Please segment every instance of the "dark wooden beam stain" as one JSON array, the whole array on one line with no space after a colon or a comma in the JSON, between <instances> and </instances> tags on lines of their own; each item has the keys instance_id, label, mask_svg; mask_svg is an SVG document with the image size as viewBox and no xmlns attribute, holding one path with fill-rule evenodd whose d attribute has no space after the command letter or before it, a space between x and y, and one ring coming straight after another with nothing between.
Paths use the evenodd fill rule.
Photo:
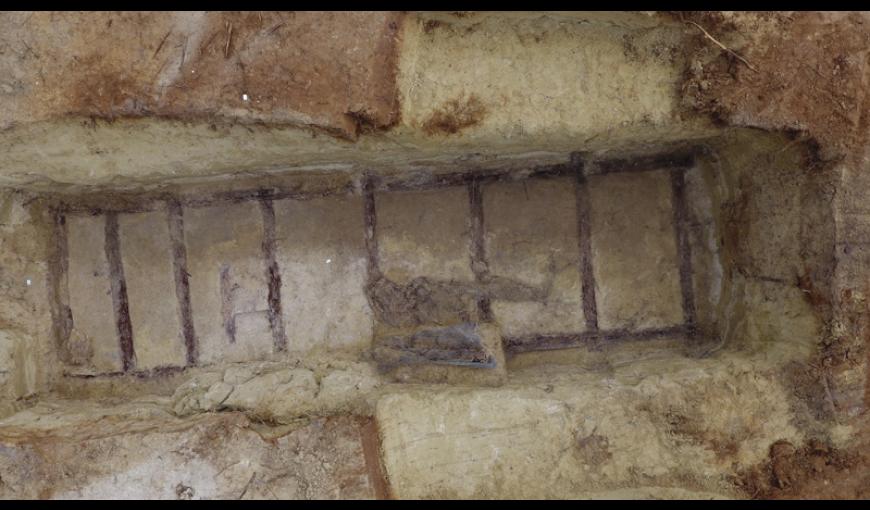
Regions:
<instances>
[{"instance_id":1,"label":"dark wooden beam stain","mask_svg":"<svg viewBox=\"0 0 870 510\"><path fill-rule=\"evenodd\" d=\"M575 166L573 160L569 163L560 163L535 166L523 169L510 169L498 168L482 169L467 165L456 172L442 173L426 170L399 177L379 179L378 189L384 191L427 190L466 185L473 179L479 180L483 183L511 180L558 177L573 174ZM331 196L352 194L356 191L351 183L330 188L313 191L285 185L267 189L259 188L214 192L190 196L180 195L175 197L183 206L192 208L207 207L222 203L233 203L264 199L279 200L283 199L306 200ZM637 172L677 168L687 169L693 165L696 154L704 148L690 147L665 151L655 154L624 158L591 158L585 169L587 173L602 174L625 172ZM169 193L162 191L153 193L118 193L116 203L105 203L98 194L88 195L77 203L69 203L70 196L58 197L56 206L61 212L98 214L112 211L118 213L148 212L158 210L163 207L162 203L169 198Z\"/></svg>"},{"instance_id":2,"label":"dark wooden beam stain","mask_svg":"<svg viewBox=\"0 0 870 510\"><path fill-rule=\"evenodd\" d=\"M673 223L676 237L679 268L679 274L684 322L688 325L695 325L696 319L692 271L691 250L688 227L689 215L685 191L685 179L684 170L674 169L669 172L672 191L673 213Z\"/></svg>"},{"instance_id":3,"label":"dark wooden beam stain","mask_svg":"<svg viewBox=\"0 0 870 510\"><path fill-rule=\"evenodd\" d=\"M582 303L585 323L587 330L597 331L599 327L596 294L596 286L592 261L590 205L588 186L584 173L583 162L579 154L574 154L572 158L576 179L575 184L576 207L578 236L579 260L581 280Z\"/></svg>"},{"instance_id":4,"label":"dark wooden beam stain","mask_svg":"<svg viewBox=\"0 0 870 510\"><path fill-rule=\"evenodd\" d=\"M615 173L623 173L642 172L669 169L687 169L694 165L695 154L699 151L695 148L686 148L654 154L625 158L618 158L596 159L589 166L588 170L592 173L599 175Z\"/></svg>"},{"instance_id":5,"label":"dark wooden beam stain","mask_svg":"<svg viewBox=\"0 0 870 510\"><path fill-rule=\"evenodd\" d=\"M472 179L468 184L470 219L471 257L471 267L476 280L479 284L486 279L489 272L488 265L486 260L484 230L483 190L480 179ZM482 294L478 299L478 311L481 322L490 322L494 321L491 305L490 297Z\"/></svg>"},{"instance_id":6,"label":"dark wooden beam stain","mask_svg":"<svg viewBox=\"0 0 870 510\"><path fill-rule=\"evenodd\" d=\"M375 188L374 178L370 175L366 175L363 180L363 184L365 243L367 254L367 276L369 284L381 278L379 251L377 237L377 224L376 205L374 192Z\"/></svg>"},{"instance_id":7,"label":"dark wooden beam stain","mask_svg":"<svg viewBox=\"0 0 870 510\"><path fill-rule=\"evenodd\" d=\"M68 346L68 342L73 326L73 317L69 302L67 282L68 266L68 229L66 223L66 216L57 208L51 208L50 213L52 221L52 237L51 252L48 262L48 286L51 297L50 310L52 318L53 334L56 346L61 360L65 362L71 361Z\"/></svg>"},{"instance_id":8,"label":"dark wooden beam stain","mask_svg":"<svg viewBox=\"0 0 870 510\"><path fill-rule=\"evenodd\" d=\"M173 263L174 275L179 316L182 327L182 334L185 347L187 367L197 365L199 355L198 344L194 328L190 296L189 274L187 270L187 255L184 235L183 212L181 204L176 200L169 200L167 203L168 221Z\"/></svg>"},{"instance_id":9,"label":"dark wooden beam stain","mask_svg":"<svg viewBox=\"0 0 870 510\"><path fill-rule=\"evenodd\" d=\"M88 374L64 372L62 376L76 379L93 379L116 378L127 377L141 379L149 379L161 377L166 377L183 373L187 367L173 366L160 366L144 370L132 370L124 372L117 371L113 372L107 372L95 374Z\"/></svg>"},{"instance_id":10,"label":"dark wooden beam stain","mask_svg":"<svg viewBox=\"0 0 870 510\"><path fill-rule=\"evenodd\" d=\"M135 369L136 359L125 278L121 253L117 212L108 212L105 216L105 251L109 267L111 289L115 318L119 341L123 372L129 372Z\"/></svg>"},{"instance_id":11,"label":"dark wooden beam stain","mask_svg":"<svg viewBox=\"0 0 870 510\"><path fill-rule=\"evenodd\" d=\"M534 334L522 336L503 338L504 351L514 354L533 351L551 350L571 348L596 346L602 343L611 343L624 341L647 340L675 335L688 335L694 333L694 327L687 325L678 325L669 327L634 330L620 329L557 334L541 335Z\"/></svg>"},{"instance_id":12,"label":"dark wooden beam stain","mask_svg":"<svg viewBox=\"0 0 870 510\"><path fill-rule=\"evenodd\" d=\"M533 178L554 178L571 174L571 165L561 164L537 166L530 169L490 169L480 170L472 169L446 173L441 173L426 171L419 171L409 176L404 176L390 180L384 179L377 188L382 191L414 191L433 190L468 185L473 181L477 181L483 184Z\"/></svg>"},{"instance_id":13,"label":"dark wooden beam stain","mask_svg":"<svg viewBox=\"0 0 870 510\"><path fill-rule=\"evenodd\" d=\"M277 352L286 351L287 343L282 312L281 295L281 277L276 255L276 220L272 198L261 197L260 201L263 218L264 235L262 249L266 267L266 275L268 286L268 316L273 336L274 348Z\"/></svg>"}]
</instances>

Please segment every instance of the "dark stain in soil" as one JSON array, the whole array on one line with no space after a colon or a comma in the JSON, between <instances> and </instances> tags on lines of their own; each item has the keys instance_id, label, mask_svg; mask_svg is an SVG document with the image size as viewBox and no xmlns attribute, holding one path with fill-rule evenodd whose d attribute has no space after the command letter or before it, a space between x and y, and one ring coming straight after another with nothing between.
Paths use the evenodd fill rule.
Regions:
<instances>
[{"instance_id":1,"label":"dark stain in soil","mask_svg":"<svg viewBox=\"0 0 870 510\"><path fill-rule=\"evenodd\" d=\"M472 94L466 98L462 97L448 101L430 115L423 123L422 128L427 135L448 135L457 133L462 130L480 123L487 114L486 108L477 96Z\"/></svg>"}]
</instances>

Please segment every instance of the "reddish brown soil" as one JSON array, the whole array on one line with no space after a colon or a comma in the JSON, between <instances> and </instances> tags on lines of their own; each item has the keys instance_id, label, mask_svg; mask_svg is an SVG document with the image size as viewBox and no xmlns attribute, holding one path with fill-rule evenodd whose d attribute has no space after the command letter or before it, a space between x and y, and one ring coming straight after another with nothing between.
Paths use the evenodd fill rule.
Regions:
<instances>
[{"instance_id":1,"label":"reddish brown soil","mask_svg":"<svg viewBox=\"0 0 870 510\"><path fill-rule=\"evenodd\" d=\"M865 426L859 444L848 451L838 450L818 440L812 440L799 448L785 441L774 443L771 447L767 461L742 475L738 483L748 496L757 499L863 499L870 498L870 428Z\"/></svg>"},{"instance_id":2,"label":"reddish brown soil","mask_svg":"<svg viewBox=\"0 0 870 510\"><path fill-rule=\"evenodd\" d=\"M788 132L812 149L814 162L807 167L820 172L832 168L835 161L846 161L861 168L870 138L870 103L866 92L870 78L870 51L870 17L865 13L815 12L728 14L711 11L669 13L695 34L695 48L689 48L689 62L682 87L683 105L691 111L708 115L723 125L744 126ZM741 476L740 485L753 498L786 499L847 499L870 498L870 428L865 417L857 446L845 453L816 440L797 446L781 442L772 446L768 461ZM870 311L863 302L855 302L846 294L836 301L845 330L840 336L832 335L821 344L817 363L795 369L796 393L809 407L826 416L870 405L870 378L866 383L863 406L835 388L831 399L831 381L836 381L840 372L870 361ZM821 312L833 305L829 290L819 283L833 276L821 278L807 267L797 282L814 308ZM720 48L702 32L701 27L719 42L744 41L743 45L730 46L742 59Z\"/></svg>"},{"instance_id":3,"label":"reddish brown soil","mask_svg":"<svg viewBox=\"0 0 870 510\"><path fill-rule=\"evenodd\" d=\"M863 147L867 137L868 107L866 96L868 47L870 43L870 18L860 13L821 13L817 12L759 13L753 17L735 18L709 10L689 13L674 13L675 17L686 22L687 29L695 32L699 49L690 65L682 88L684 104L691 109L708 114L726 124L758 127L766 129L799 131L818 141L826 158L844 156ZM717 46L690 22L696 23L718 40L731 40L736 32L751 41L737 51L753 68ZM768 35L756 37L762 23L775 29Z\"/></svg>"},{"instance_id":4,"label":"reddish brown soil","mask_svg":"<svg viewBox=\"0 0 870 510\"><path fill-rule=\"evenodd\" d=\"M404 14L395 12L93 12L42 12L0 14L0 75L12 77L0 97L0 130L15 124L72 115L104 119L156 116L183 119L212 119L218 116L274 124L309 125L346 138L354 138L364 129L385 129L397 123L399 112L398 95L395 82L398 39Z\"/></svg>"}]
</instances>

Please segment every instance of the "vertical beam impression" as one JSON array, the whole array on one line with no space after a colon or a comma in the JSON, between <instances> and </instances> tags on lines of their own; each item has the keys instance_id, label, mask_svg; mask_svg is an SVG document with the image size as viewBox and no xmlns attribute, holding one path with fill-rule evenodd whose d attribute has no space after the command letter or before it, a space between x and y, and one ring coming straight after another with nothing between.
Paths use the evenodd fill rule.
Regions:
<instances>
[{"instance_id":1,"label":"vertical beam impression","mask_svg":"<svg viewBox=\"0 0 870 510\"><path fill-rule=\"evenodd\" d=\"M377 220L373 178L367 174L363 179L362 192L363 190L364 209L365 243L367 254L367 261L368 283L370 284L380 278L381 274L379 260L379 249L376 235L377 227Z\"/></svg>"},{"instance_id":2,"label":"vertical beam impression","mask_svg":"<svg viewBox=\"0 0 870 510\"><path fill-rule=\"evenodd\" d=\"M236 340L235 314L233 296L233 284L229 265L223 264L220 268L219 276L221 303L221 314L223 326L230 344L234 344Z\"/></svg>"},{"instance_id":3,"label":"vertical beam impression","mask_svg":"<svg viewBox=\"0 0 870 510\"><path fill-rule=\"evenodd\" d=\"M273 336L275 352L286 351L286 337L283 319L280 293L281 289L281 278L276 256L276 224L275 213L272 198L261 197L260 202L263 216L264 236L262 248L266 266L266 276L268 284L268 316Z\"/></svg>"},{"instance_id":4,"label":"vertical beam impression","mask_svg":"<svg viewBox=\"0 0 870 510\"><path fill-rule=\"evenodd\" d=\"M65 214L58 209L53 207L50 212L52 220L52 251L49 260L49 287L51 299L50 308L53 324L53 332L55 343L62 361L69 362L70 355L67 345L73 326L72 310L69 306L69 300L67 284L68 264L68 232Z\"/></svg>"},{"instance_id":5,"label":"vertical beam impression","mask_svg":"<svg viewBox=\"0 0 870 510\"><path fill-rule=\"evenodd\" d=\"M105 250L110 272L110 279L112 298L115 318L119 341L123 371L128 372L135 369L136 361L126 285L121 254L117 212L106 212L105 217Z\"/></svg>"},{"instance_id":6,"label":"vertical beam impression","mask_svg":"<svg viewBox=\"0 0 870 510\"><path fill-rule=\"evenodd\" d=\"M583 162L579 154L571 154L571 164L575 170L576 211L577 217L579 257L581 280L583 309L586 327L588 331L595 332L599 330L595 283L592 261L592 254L590 224L590 204L587 179L585 175Z\"/></svg>"},{"instance_id":7,"label":"vertical beam impression","mask_svg":"<svg viewBox=\"0 0 870 510\"><path fill-rule=\"evenodd\" d=\"M172 255L178 309L182 330L186 354L186 366L193 366L197 364L199 354L197 341L194 328L190 296L189 275L187 268L187 254L184 236L183 212L180 202L174 198L167 201L168 221Z\"/></svg>"},{"instance_id":8,"label":"vertical beam impression","mask_svg":"<svg viewBox=\"0 0 870 510\"><path fill-rule=\"evenodd\" d=\"M484 225L483 192L480 179L472 178L468 184L470 218L471 266L473 273L478 284L482 283L488 275L488 267L485 254ZM492 322L493 318L490 299L488 295L482 293L478 298L478 311L481 322Z\"/></svg>"},{"instance_id":9,"label":"vertical beam impression","mask_svg":"<svg viewBox=\"0 0 870 510\"><path fill-rule=\"evenodd\" d=\"M696 318L692 273L691 250L688 232L688 207L685 194L685 168L676 168L669 171L672 191L673 213L673 221L677 246L683 315L685 324L689 327L690 334L695 324Z\"/></svg>"}]
</instances>

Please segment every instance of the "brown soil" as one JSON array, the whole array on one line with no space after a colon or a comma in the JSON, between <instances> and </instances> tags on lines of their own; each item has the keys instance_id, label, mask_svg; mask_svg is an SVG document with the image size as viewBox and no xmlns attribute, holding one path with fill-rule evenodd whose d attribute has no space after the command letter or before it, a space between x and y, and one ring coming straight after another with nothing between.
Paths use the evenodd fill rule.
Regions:
<instances>
[{"instance_id":1,"label":"brown soil","mask_svg":"<svg viewBox=\"0 0 870 510\"><path fill-rule=\"evenodd\" d=\"M702 11L690 13L673 13L676 18L685 22L688 30L695 32L698 50L691 59L682 88L684 105L693 110L707 114L724 123L768 129L800 131L819 142L826 159L847 155L862 146L865 138L868 106L865 98L867 59L866 49L870 40L870 24L862 13L836 14L814 12L780 13L759 13L752 16L730 15L717 12ZM738 58L720 48L691 23L695 23L721 42L744 46L732 48L752 65L752 69ZM758 35L762 25L772 29Z\"/></svg>"},{"instance_id":2,"label":"brown soil","mask_svg":"<svg viewBox=\"0 0 870 510\"><path fill-rule=\"evenodd\" d=\"M749 497L756 499L867 499L870 495L870 435L866 426L865 432L859 445L847 452L834 448L820 440L811 440L799 448L786 441L779 441L770 446L769 458L765 462L751 470L741 474L738 484Z\"/></svg>"},{"instance_id":3,"label":"brown soil","mask_svg":"<svg viewBox=\"0 0 870 510\"><path fill-rule=\"evenodd\" d=\"M825 176L835 163L844 160L860 166L868 140L869 103L867 97L870 18L864 13L801 12L733 13L705 11L670 13L695 38L681 88L683 106L693 112L703 114L724 125L753 127L784 132L808 148L806 166L820 180L805 191L809 196L832 187ZM783 375L790 381L797 399L815 419L822 420L863 407L849 388L838 388L840 376L867 362L870 343L869 313L866 304L832 293L833 263L804 265L796 283L825 324L830 324L835 308L845 331L825 334L814 363L790 366ZM740 477L740 484L750 497L768 499L846 499L870 497L870 426L864 421L858 446L844 453L819 440L796 446L785 443L773 444L768 460ZM726 239L740 240L739 221L725 227ZM738 220L747 212L745 203L735 202L731 216ZM820 229L802 231L802 240L814 240ZM870 380L865 387L863 408L870 402ZM831 261L834 253L816 253L818 260ZM722 49L712 38L735 52Z\"/></svg>"},{"instance_id":4,"label":"brown soil","mask_svg":"<svg viewBox=\"0 0 870 510\"><path fill-rule=\"evenodd\" d=\"M183 119L254 121L277 125L307 125L344 138L355 139L361 131L391 128L398 120L399 108L396 78L399 33L405 15L395 12L137 12L42 12L0 15L0 74L19 77L9 87L15 94L0 94L0 130L15 124L72 115L108 120L152 116Z\"/></svg>"}]
</instances>

